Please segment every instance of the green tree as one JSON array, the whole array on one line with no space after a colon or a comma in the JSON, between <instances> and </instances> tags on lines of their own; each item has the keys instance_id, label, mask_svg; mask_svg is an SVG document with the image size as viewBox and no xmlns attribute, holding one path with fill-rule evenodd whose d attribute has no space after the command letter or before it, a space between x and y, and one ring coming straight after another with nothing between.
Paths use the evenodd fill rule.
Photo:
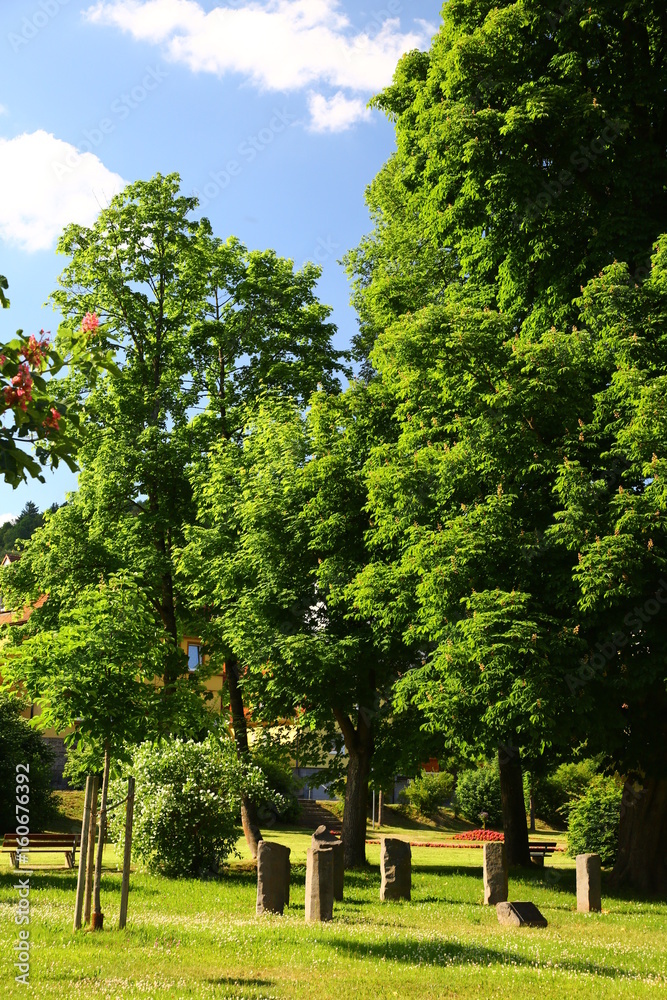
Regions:
<instances>
[{"instance_id":1,"label":"green tree","mask_svg":"<svg viewBox=\"0 0 667 1000\"><path fill-rule=\"evenodd\" d=\"M376 542L392 555L392 569L379 580L366 573L359 600L365 613L393 615L395 629L416 629L428 653L424 668L411 674L402 689L471 757L500 743L504 822L510 861L529 862L518 750L529 753L532 765L545 744L573 750L589 733L573 712L566 670L596 638L581 620L574 556L550 535L560 503L555 489L565 462L580 461L592 475L601 456L582 434L614 368L596 353L596 338L579 327L580 289L615 260L624 260L639 284L649 272L651 247L665 227L667 196L664 183L666 111L663 53L667 40L664 13L654 2L571 4L555 12L536 0L497 3L452 0L443 7L443 24L429 54L413 53L401 60L393 84L375 100L396 123L397 151L368 191L376 229L348 259L363 327L356 346L369 371L378 370L396 409L398 443L378 448L369 462L370 504Z\"/></svg>"},{"instance_id":2,"label":"green tree","mask_svg":"<svg viewBox=\"0 0 667 1000\"><path fill-rule=\"evenodd\" d=\"M667 397L667 236L659 237L649 278L638 286L626 264L614 264L587 286L581 300L581 323L587 327L594 350L594 362L604 374L603 385L595 395L587 420L580 425L580 451L570 453L559 469L554 491L560 504L547 540L570 557L572 579L576 588L576 623L586 642L585 659L570 670L566 678L577 720L593 752L603 751L626 778L614 880L645 891L667 890L667 749L667 644L663 622L667 600L667 493L665 485L667 445L665 401Z\"/></svg>"},{"instance_id":3,"label":"green tree","mask_svg":"<svg viewBox=\"0 0 667 1000\"><path fill-rule=\"evenodd\" d=\"M289 402L266 398L239 442L226 442L213 452L212 459L193 479L199 507L199 525L190 529L182 563L194 599L217 608L206 633L208 649L231 648L246 669L241 682L254 706L254 717L268 721L296 715L302 727L331 735L331 747L344 742L346 758L337 757L337 763L345 767L344 843L346 866L364 864L369 777L378 733L382 732L385 750L391 742L391 688L396 677L413 663L406 643L386 632L380 621L357 616L350 584L371 558L364 540L368 527L363 465L375 437L389 434L388 413L370 389L354 384L343 395L314 394L307 419Z\"/></svg>"},{"instance_id":4,"label":"green tree","mask_svg":"<svg viewBox=\"0 0 667 1000\"><path fill-rule=\"evenodd\" d=\"M49 600L31 620L31 628L42 627L72 601L75 589L123 570L134 573L165 634L164 680L168 691L188 669L180 644L181 636L199 632L207 611L194 615L175 571L185 528L197 519L187 469L217 441L235 435L243 425L242 410L263 387L306 398L319 382L333 388L342 357L330 347L334 328L327 321L330 310L316 299L314 288L320 272L310 264L300 270L271 251L249 251L234 238L224 243L212 235L208 220L191 221L197 200L180 195L178 175L160 176L129 186L104 209L92 227L69 226L59 243L59 250L70 258L52 298L64 317L58 336L65 344L88 317L96 344L114 353L116 365L110 373L75 374L66 385L67 391L76 392L85 416L85 434L81 436L79 489L64 509L48 519L6 581L6 589L16 602L49 592ZM244 711L233 660L225 658L239 753L248 754Z\"/></svg>"},{"instance_id":5,"label":"green tree","mask_svg":"<svg viewBox=\"0 0 667 1000\"><path fill-rule=\"evenodd\" d=\"M100 883L110 762L121 755L127 744L135 744L159 731L160 693L155 682L164 672L164 659L168 652L152 611L141 591L131 579L116 577L96 588L91 587L79 592L73 607L62 612L56 628L25 637L13 629L0 657L0 669L5 685L23 690L42 709L34 723L41 728L67 732L66 743L82 744L90 759L104 765L100 817L100 834L95 871L95 912L100 913Z\"/></svg>"}]
</instances>

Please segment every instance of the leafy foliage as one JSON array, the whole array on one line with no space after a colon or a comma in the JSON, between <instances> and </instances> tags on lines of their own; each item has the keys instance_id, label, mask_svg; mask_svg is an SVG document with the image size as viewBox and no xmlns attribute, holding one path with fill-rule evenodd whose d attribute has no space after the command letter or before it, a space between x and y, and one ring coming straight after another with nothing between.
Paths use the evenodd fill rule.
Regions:
<instances>
[{"instance_id":1,"label":"leafy foliage","mask_svg":"<svg viewBox=\"0 0 667 1000\"><path fill-rule=\"evenodd\" d=\"M665 238L667 227L665 61L667 25L656 0L563 4L556 13L538 0L450 0L429 53L404 56L391 86L374 100L396 125L397 149L368 190L375 229L347 259L363 326L356 345L366 379L381 379L399 436L375 445L366 466L371 527L366 540L386 558L382 571L369 567L356 582L358 608L419 642L422 663L399 681L399 696L422 711L433 730L444 730L449 744L471 759L503 743L520 748L538 772L540 755L569 756L587 739L589 753L606 753L625 773L664 777L667 758L667 682L664 628L659 620L667 562L665 539Z\"/></svg>"},{"instance_id":2,"label":"leafy foliage","mask_svg":"<svg viewBox=\"0 0 667 1000\"><path fill-rule=\"evenodd\" d=\"M28 540L38 528L43 525L44 519L38 508L32 501L28 501L15 520L5 522L0 528L0 560L8 553L15 552L17 548L17 542ZM50 509L52 513L59 508L55 503Z\"/></svg>"},{"instance_id":3,"label":"leafy foliage","mask_svg":"<svg viewBox=\"0 0 667 1000\"><path fill-rule=\"evenodd\" d=\"M622 796L622 788L615 779L598 775L590 783L587 790L570 808L568 823L568 853L572 856L585 853L599 853L603 865L612 865L616 858Z\"/></svg>"},{"instance_id":4,"label":"leafy foliage","mask_svg":"<svg viewBox=\"0 0 667 1000\"><path fill-rule=\"evenodd\" d=\"M536 816L552 825L561 825L567 822L568 813L574 802L584 794L598 772L598 760L586 760L562 764L553 772L537 779L534 788L534 799Z\"/></svg>"},{"instance_id":5,"label":"leafy foliage","mask_svg":"<svg viewBox=\"0 0 667 1000\"><path fill-rule=\"evenodd\" d=\"M228 649L247 667L242 683L257 716L267 721L294 716L301 727L331 734L331 746L341 750L341 733L348 754L336 753L330 758L337 770L347 766L345 826L355 816L355 834L347 833L347 845L356 841L363 853L367 789L376 732L387 731L393 715L392 686L399 672L410 664L411 651L400 635L385 628L379 619L358 614L352 585L359 571L374 560L365 542L368 525L364 463L374 439L391 432L388 412L382 406L382 396L355 382L345 394L314 393L306 417L292 401L266 395L251 418L242 439L222 442L192 475L200 522L188 532L189 543L183 554L182 568L193 602L215 609L206 631L208 646L219 657ZM416 724L404 746L415 747L421 728Z\"/></svg>"},{"instance_id":6,"label":"leafy foliage","mask_svg":"<svg viewBox=\"0 0 667 1000\"><path fill-rule=\"evenodd\" d=\"M176 739L143 744L134 751L131 768L136 780L133 840L132 846L133 856L147 865L149 870L173 877L201 876L219 872L226 859L233 853L238 834L236 826L242 791L259 800L275 799L260 769L238 761L233 740L211 732L204 741ZM122 807L111 814L110 837L122 845L124 832L124 811ZM118 777L110 785L111 802L119 802L126 796L126 781Z\"/></svg>"},{"instance_id":7,"label":"leafy foliage","mask_svg":"<svg viewBox=\"0 0 667 1000\"><path fill-rule=\"evenodd\" d=\"M26 704L0 690L0 826L4 832L12 832L16 826L16 764L25 764L29 765L29 803L30 829L35 833L45 828L56 813L51 790L51 764L53 757L52 751L27 720L21 717L21 712Z\"/></svg>"},{"instance_id":8,"label":"leafy foliage","mask_svg":"<svg viewBox=\"0 0 667 1000\"><path fill-rule=\"evenodd\" d=\"M137 743L170 727L170 712L184 707L177 702L165 704L164 689L155 684L164 671L165 645L159 628L141 590L131 578L111 577L108 583L82 590L72 607L61 612L56 627L24 637L13 627L2 652L1 671L6 684L12 686L20 685L42 709L35 723L41 728L53 728L58 732L70 731L67 742L86 754L91 770L99 770L106 745L117 755L127 743Z\"/></svg>"},{"instance_id":9,"label":"leafy foliage","mask_svg":"<svg viewBox=\"0 0 667 1000\"><path fill-rule=\"evenodd\" d=\"M423 815L431 815L446 804L451 799L456 782L453 775L445 771L438 772L423 772L408 785L401 793L400 797L406 801Z\"/></svg>"},{"instance_id":10,"label":"leafy foliage","mask_svg":"<svg viewBox=\"0 0 667 1000\"><path fill-rule=\"evenodd\" d=\"M489 815L487 821L490 826L499 826L502 820L502 814L500 790L500 781L497 764L488 764L474 769L464 771L459 774L456 785L456 801L463 815L472 822L478 822L481 812L485 812Z\"/></svg>"}]
</instances>

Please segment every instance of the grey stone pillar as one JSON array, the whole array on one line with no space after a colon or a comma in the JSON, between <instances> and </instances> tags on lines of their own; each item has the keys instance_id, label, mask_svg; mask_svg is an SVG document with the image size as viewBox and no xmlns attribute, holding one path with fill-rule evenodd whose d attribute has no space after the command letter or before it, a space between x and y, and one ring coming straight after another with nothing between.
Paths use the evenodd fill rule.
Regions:
<instances>
[{"instance_id":1,"label":"grey stone pillar","mask_svg":"<svg viewBox=\"0 0 667 1000\"><path fill-rule=\"evenodd\" d=\"M332 920L333 914L334 890L334 850L323 847L316 849L311 848L307 851L305 918L306 922L319 922Z\"/></svg>"},{"instance_id":2,"label":"grey stone pillar","mask_svg":"<svg viewBox=\"0 0 667 1000\"><path fill-rule=\"evenodd\" d=\"M316 850L324 848L333 850L334 854L334 901L342 901L344 897L344 848L341 840L333 834L329 832L325 825L322 825L317 828L312 837L311 843L311 847Z\"/></svg>"},{"instance_id":3,"label":"grey stone pillar","mask_svg":"<svg viewBox=\"0 0 667 1000\"><path fill-rule=\"evenodd\" d=\"M483 849L484 905L495 905L508 900L508 873L505 846L503 842L486 842Z\"/></svg>"},{"instance_id":4,"label":"grey stone pillar","mask_svg":"<svg viewBox=\"0 0 667 1000\"><path fill-rule=\"evenodd\" d=\"M291 868L290 863L290 849L282 845L262 840L258 844L257 867L257 896L256 911L258 915L267 912L282 914L285 906L289 904L289 889Z\"/></svg>"},{"instance_id":5,"label":"grey stone pillar","mask_svg":"<svg viewBox=\"0 0 667 1000\"><path fill-rule=\"evenodd\" d=\"M400 839L383 837L381 841L381 887L380 896L381 900L388 900L411 899L411 849L409 843Z\"/></svg>"},{"instance_id":6,"label":"grey stone pillar","mask_svg":"<svg viewBox=\"0 0 667 1000\"><path fill-rule=\"evenodd\" d=\"M601 860L599 854L583 854L576 857L577 903L577 911L582 912L601 912Z\"/></svg>"}]
</instances>

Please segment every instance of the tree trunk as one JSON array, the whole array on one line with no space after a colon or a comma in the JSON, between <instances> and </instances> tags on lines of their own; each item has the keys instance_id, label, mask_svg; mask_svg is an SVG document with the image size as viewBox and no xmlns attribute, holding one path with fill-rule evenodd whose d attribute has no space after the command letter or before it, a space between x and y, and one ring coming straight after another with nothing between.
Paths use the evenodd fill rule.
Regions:
<instances>
[{"instance_id":1,"label":"tree trunk","mask_svg":"<svg viewBox=\"0 0 667 1000\"><path fill-rule=\"evenodd\" d=\"M100 895L101 885L102 857L106 834L106 823L108 788L110 764L110 750L107 742L105 749L104 767L99 822L99 831L98 848L95 867L93 894L93 910L91 926L93 930L101 930L103 925L103 915L101 911L101 899Z\"/></svg>"},{"instance_id":2,"label":"tree trunk","mask_svg":"<svg viewBox=\"0 0 667 1000\"><path fill-rule=\"evenodd\" d=\"M335 716L343 734L348 755L344 812L342 828L345 868L366 866L365 843L366 838L368 795L370 767L373 749L372 727L366 713L361 709L358 714L358 722L356 730L345 713L336 711Z\"/></svg>"},{"instance_id":3,"label":"tree trunk","mask_svg":"<svg viewBox=\"0 0 667 1000\"><path fill-rule=\"evenodd\" d=\"M384 826L384 795L382 789L380 789L378 799L378 826Z\"/></svg>"},{"instance_id":4,"label":"tree trunk","mask_svg":"<svg viewBox=\"0 0 667 1000\"><path fill-rule=\"evenodd\" d=\"M667 894L667 778L645 779L641 788L630 781L626 782L622 801L619 834L619 849L612 877L613 887L626 888L645 893Z\"/></svg>"},{"instance_id":5,"label":"tree trunk","mask_svg":"<svg viewBox=\"0 0 667 1000\"><path fill-rule=\"evenodd\" d=\"M225 673L228 685L233 728L238 760L246 762L251 760L249 748L245 715L241 690L239 684L239 674L238 663L234 658L230 658L226 665ZM248 796L243 795L241 802L241 812L242 824L245 838L253 858L257 858L258 844L263 838L259 827L256 806Z\"/></svg>"},{"instance_id":6,"label":"tree trunk","mask_svg":"<svg viewBox=\"0 0 667 1000\"><path fill-rule=\"evenodd\" d=\"M534 789L531 783L530 794L530 831L535 833L536 827L535 801L534 794Z\"/></svg>"},{"instance_id":7,"label":"tree trunk","mask_svg":"<svg viewBox=\"0 0 667 1000\"><path fill-rule=\"evenodd\" d=\"M520 752L518 748L505 745L501 745L498 752L504 836L508 866L527 866L531 864L525 806Z\"/></svg>"}]
</instances>

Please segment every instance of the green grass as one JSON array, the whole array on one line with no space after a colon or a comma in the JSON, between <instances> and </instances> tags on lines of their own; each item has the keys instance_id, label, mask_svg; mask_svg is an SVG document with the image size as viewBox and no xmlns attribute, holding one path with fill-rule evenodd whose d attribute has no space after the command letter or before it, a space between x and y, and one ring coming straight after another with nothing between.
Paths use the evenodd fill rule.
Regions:
<instances>
[{"instance_id":1,"label":"green grass","mask_svg":"<svg viewBox=\"0 0 667 1000\"><path fill-rule=\"evenodd\" d=\"M543 871L511 878L511 899L533 899L550 922L547 930L517 930L499 927L494 910L482 906L481 851L413 848L413 902L380 904L379 847L368 846L369 869L346 874L346 902L337 905L331 925L304 925L305 856L310 837L303 831L279 830L270 836L292 847L292 904L284 917L255 917L256 878L245 849L221 879L208 881L170 880L138 872L133 873L128 926L124 932L116 930L121 885L113 848L106 853L103 892L106 930L100 934L71 933L76 875L59 869L37 869L31 878L32 937L31 990L13 983L12 946L17 937L15 876L8 870L6 857L0 870L0 997L68 998L81 996L119 1000L178 998L318 998L336 1000L392 998L518 997L523 1000L654 997L667 986L667 904L605 894L603 915L580 915L575 912L573 860L560 856Z\"/></svg>"}]
</instances>

